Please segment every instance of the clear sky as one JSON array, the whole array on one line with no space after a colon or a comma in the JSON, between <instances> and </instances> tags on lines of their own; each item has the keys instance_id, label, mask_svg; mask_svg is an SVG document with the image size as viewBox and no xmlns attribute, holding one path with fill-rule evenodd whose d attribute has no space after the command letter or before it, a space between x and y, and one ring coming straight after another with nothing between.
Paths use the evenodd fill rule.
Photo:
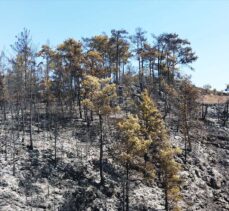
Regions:
<instances>
[{"instance_id":1,"label":"clear sky","mask_svg":"<svg viewBox=\"0 0 229 211\"><path fill-rule=\"evenodd\" d=\"M34 44L38 47L48 41L53 46L70 37L77 39L83 37L87 37L104 32L109 33L111 29L119 29L123 28L133 34L136 27L141 27L147 31L149 38L151 33L158 34L165 32L174 32L179 34L181 38L187 38L191 43L193 49L199 57L198 61L193 65L195 72L187 72L192 75L192 79L195 84L199 86L206 84L210 84L215 88L221 90L225 88L225 84L229 82L229 0L0 0L0 24L1 28L0 37L0 49L9 52L9 45L15 42L15 36L25 27L30 30Z\"/></svg>"}]
</instances>

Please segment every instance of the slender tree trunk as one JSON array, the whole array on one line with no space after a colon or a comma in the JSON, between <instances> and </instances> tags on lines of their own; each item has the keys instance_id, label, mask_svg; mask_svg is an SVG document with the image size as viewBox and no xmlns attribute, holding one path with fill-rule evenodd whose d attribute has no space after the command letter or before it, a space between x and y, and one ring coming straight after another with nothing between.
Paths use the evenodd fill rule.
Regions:
<instances>
[{"instance_id":1,"label":"slender tree trunk","mask_svg":"<svg viewBox=\"0 0 229 211\"><path fill-rule=\"evenodd\" d=\"M125 191L125 182L123 179L122 184L122 211L125 211L125 200L126 196Z\"/></svg>"},{"instance_id":2,"label":"slender tree trunk","mask_svg":"<svg viewBox=\"0 0 229 211\"><path fill-rule=\"evenodd\" d=\"M25 131L25 123L24 114L24 110L23 105L21 105L21 109L22 121L22 143L24 143Z\"/></svg>"},{"instance_id":3,"label":"slender tree trunk","mask_svg":"<svg viewBox=\"0 0 229 211\"><path fill-rule=\"evenodd\" d=\"M11 131L12 135L11 135L13 142L13 176L15 176L16 167L15 166L15 149L16 151L15 146L15 140L14 133L15 132Z\"/></svg>"},{"instance_id":4,"label":"slender tree trunk","mask_svg":"<svg viewBox=\"0 0 229 211\"><path fill-rule=\"evenodd\" d=\"M46 113L45 116L46 114L46 119L48 119L49 111L49 101L47 100L46 104L45 102L46 107L45 111Z\"/></svg>"},{"instance_id":5,"label":"slender tree trunk","mask_svg":"<svg viewBox=\"0 0 229 211\"><path fill-rule=\"evenodd\" d=\"M93 121L93 111L91 109L90 114L91 121Z\"/></svg>"},{"instance_id":6,"label":"slender tree trunk","mask_svg":"<svg viewBox=\"0 0 229 211\"><path fill-rule=\"evenodd\" d=\"M187 161L187 145L186 134L184 139L185 143L185 163L184 161L185 165Z\"/></svg>"},{"instance_id":7,"label":"slender tree trunk","mask_svg":"<svg viewBox=\"0 0 229 211\"><path fill-rule=\"evenodd\" d=\"M123 78L125 74L125 63L123 61L122 70L122 80L121 84L123 82Z\"/></svg>"},{"instance_id":8,"label":"slender tree trunk","mask_svg":"<svg viewBox=\"0 0 229 211\"><path fill-rule=\"evenodd\" d=\"M229 112L228 114L229 108L229 103L226 103L224 108L223 117L223 124L221 124L225 127L229 117Z\"/></svg>"},{"instance_id":9,"label":"slender tree trunk","mask_svg":"<svg viewBox=\"0 0 229 211\"><path fill-rule=\"evenodd\" d=\"M78 88L78 94L77 95L78 101L79 113L81 119L82 117L82 112L81 99L80 94L81 92L79 86Z\"/></svg>"},{"instance_id":10,"label":"slender tree trunk","mask_svg":"<svg viewBox=\"0 0 229 211\"><path fill-rule=\"evenodd\" d=\"M188 146L189 148L188 149L190 153L192 150L192 146L191 139L189 134L189 130L187 133Z\"/></svg>"},{"instance_id":11,"label":"slender tree trunk","mask_svg":"<svg viewBox=\"0 0 229 211\"><path fill-rule=\"evenodd\" d=\"M54 154L55 158L55 167L57 164L57 127L56 116L55 119L55 124L54 122L55 126L54 133L55 147L54 152L55 150L55 156Z\"/></svg>"},{"instance_id":12,"label":"slender tree trunk","mask_svg":"<svg viewBox=\"0 0 229 211\"><path fill-rule=\"evenodd\" d=\"M61 109L62 117L66 116L64 114L64 104L62 96L60 98Z\"/></svg>"},{"instance_id":13,"label":"slender tree trunk","mask_svg":"<svg viewBox=\"0 0 229 211\"><path fill-rule=\"evenodd\" d=\"M103 185L104 183L103 167L103 143L104 145L103 140L103 120L101 115L99 115L99 119L100 131L100 155L99 159L100 171L100 184Z\"/></svg>"},{"instance_id":14,"label":"slender tree trunk","mask_svg":"<svg viewBox=\"0 0 229 211\"><path fill-rule=\"evenodd\" d=\"M157 69L158 67L158 91L160 93L158 93L160 97L161 87L161 76L160 63L160 58L158 58Z\"/></svg>"},{"instance_id":15,"label":"slender tree trunk","mask_svg":"<svg viewBox=\"0 0 229 211\"><path fill-rule=\"evenodd\" d=\"M208 105L202 105L202 120L205 120L208 112Z\"/></svg>"},{"instance_id":16,"label":"slender tree trunk","mask_svg":"<svg viewBox=\"0 0 229 211\"><path fill-rule=\"evenodd\" d=\"M33 150L33 146L32 131L32 92L30 91L31 92L30 97L30 149Z\"/></svg>"},{"instance_id":17,"label":"slender tree trunk","mask_svg":"<svg viewBox=\"0 0 229 211\"><path fill-rule=\"evenodd\" d=\"M39 107L40 106L36 107L36 102L34 105L34 110L36 111L37 119L38 133L40 133L40 128L41 124L40 119L40 114ZM36 100L37 102L37 99Z\"/></svg>"},{"instance_id":18,"label":"slender tree trunk","mask_svg":"<svg viewBox=\"0 0 229 211\"><path fill-rule=\"evenodd\" d=\"M116 74L115 72L116 76L116 84L119 84L119 79L118 75L120 70L119 69L119 51L118 38L116 40L117 43L116 48Z\"/></svg>"},{"instance_id":19,"label":"slender tree trunk","mask_svg":"<svg viewBox=\"0 0 229 211\"><path fill-rule=\"evenodd\" d=\"M7 139L6 130L6 126L4 132L5 133L4 137L4 141L5 153L5 161L7 161Z\"/></svg>"},{"instance_id":20,"label":"slender tree trunk","mask_svg":"<svg viewBox=\"0 0 229 211\"><path fill-rule=\"evenodd\" d=\"M6 120L7 119L3 118L3 128L4 140L5 154L5 161L7 161L7 136L6 133L7 135L6 130ZM5 111L4 112L5 114Z\"/></svg>"},{"instance_id":21,"label":"slender tree trunk","mask_svg":"<svg viewBox=\"0 0 229 211\"><path fill-rule=\"evenodd\" d=\"M165 204L165 210L168 211L169 211L168 197L168 193L167 186L166 184L164 190Z\"/></svg>"},{"instance_id":22,"label":"slender tree trunk","mask_svg":"<svg viewBox=\"0 0 229 211\"><path fill-rule=\"evenodd\" d=\"M226 122L228 121L229 117L229 102L227 102L225 112L226 112L226 116L225 125L226 127Z\"/></svg>"},{"instance_id":23,"label":"slender tree trunk","mask_svg":"<svg viewBox=\"0 0 229 211\"><path fill-rule=\"evenodd\" d=\"M129 164L127 161L126 166L126 211L129 211Z\"/></svg>"},{"instance_id":24,"label":"slender tree trunk","mask_svg":"<svg viewBox=\"0 0 229 211\"><path fill-rule=\"evenodd\" d=\"M3 119L5 122L7 118L6 115L6 102L4 100L3 105L3 113L4 117L3 115Z\"/></svg>"}]
</instances>

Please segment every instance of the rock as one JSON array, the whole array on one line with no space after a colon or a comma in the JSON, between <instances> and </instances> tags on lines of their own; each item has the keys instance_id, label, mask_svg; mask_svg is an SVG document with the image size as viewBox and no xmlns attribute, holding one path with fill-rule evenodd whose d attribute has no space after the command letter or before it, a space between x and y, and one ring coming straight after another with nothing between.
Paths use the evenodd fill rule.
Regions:
<instances>
[{"instance_id":1,"label":"rock","mask_svg":"<svg viewBox=\"0 0 229 211\"><path fill-rule=\"evenodd\" d=\"M112 197L112 196L114 193L114 186L112 185L108 186L105 186L101 188L102 193L106 195L108 197Z\"/></svg>"},{"instance_id":2,"label":"rock","mask_svg":"<svg viewBox=\"0 0 229 211\"><path fill-rule=\"evenodd\" d=\"M217 170L213 169L212 170L211 174L212 176L210 179L210 186L215 189L220 189L222 184L222 176Z\"/></svg>"},{"instance_id":3,"label":"rock","mask_svg":"<svg viewBox=\"0 0 229 211\"><path fill-rule=\"evenodd\" d=\"M197 166L199 166L200 170L204 171L205 170L203 165L201 163Z\"/></svg>"},{"instance_id":4,"label":"rock","mask_svg":"<svg viewBox=\"0 0 229 211\"><path fill-rule=\"evenodd\" d=\"M214 178L211 178L210 181L210 186L215 189L220 189L221 187L221 181Z\"/></svg>"},{"instance_id":5,"label":"rock","mask_svg":"<svg viewBox=\"0 0 229 211\"><path fill-rule=\"evenodd\" d=\"M224 159L219 161L223 166L228 167L229 165L229 159Z\"/></svg>"},{"instance_id":6,"label":"rock","mask_svg":"<svg viewBox=\"0 0 229 211\"><path fill-rule=\"evenodd\" d=\"M204 181L200 181L198 184L198 186L202 189L206 189L207 187L206 183Z\"/></svg>"},{"instance_id":7,"label":"rock","mask_svg":"<svg viewBox=\"0 0 229 211\"><path fill-rule=\"evenodd\" d=\"M75 154L71 152L67 152L67 157L70 158L75 158L77 156Z\"/></svg>"},{"instance_id":8,"label":"rock","mask_svg":"<svg viewBox=\"0 0 229 211\"><path fill-rule=\"evenodd\" d=\"M71 179L75 181L77 180L81 180L85 179L84 173L84 169L76 166L76 167L70 165L66 165L64 169L63 170L64 172L63 179ZM82 182L83 184L83 181Z\"/></svg>"},{"instance_id":9,"label":"rock","mask_svg":"<svg viewBox=\"0 0 229 211\"><path fill-rule=\"evenodd\" d=\"M74 193L69 196L70 195L66 195L66 201L64 205L60 208L61 211L68 210L80 210L84 207L85 210L88 206L85 206L85 203L88 203L89 206L88 200L89 201L91 197L92 196L87 195L86 197L86 190L82 188L78 188Z\"/></svg>"},{"instance_id":10,"label":"rock","mask_svg":"<svg viewBox=\"0 0 229 211\"><path fill-rule=\"evenodd\" d=\"M196 169L195 168L195 172L196 176L200 178L201 176L200 172Z\"/></svg>"},{"instance_id":11,"label":"rock","mask_svg":"<svg viewBox=\"0 0 229 211\"><path fill-rule=\"evenodd\" d=\"M3 191L5 192L1 193L0 198L1 199L10 199L11 198L11 194L8 192Z\"/></svg>"},{"instance_id":12,"label":"rock","mask_svg":"<svg viewBox=\"0 0 229 211\"><path fill-rule=\"evenodd\" d=\"M181 172L180 177L184 180L188 179L189 175L190 174L186 171L182 171L184 172Z\"/></svg>"},{"instance_id":13,"label":"rock","mask_svg":"<svg viewBox=\"0 0 229 211\"><path fill-rule=\"evenodd\" d=\"M8 185L8 183L3 179L1 179L0 182L0 186L5 187L9 186Z\"/></svg>"}]
</instances>

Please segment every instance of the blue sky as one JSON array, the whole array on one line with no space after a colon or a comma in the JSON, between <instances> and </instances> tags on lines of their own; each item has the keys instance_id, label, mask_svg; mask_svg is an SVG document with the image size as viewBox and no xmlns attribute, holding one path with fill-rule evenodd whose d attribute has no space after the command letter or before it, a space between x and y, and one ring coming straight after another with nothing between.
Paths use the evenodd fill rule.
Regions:
<instances>
[{"instance_id":1,"label":"blue sky","mask_svg":"<svg viewBox=\"0 0 229 211\"><path fill-rule=\"evenodd\" d=\"M192 79L195 84L199 86L206 84L210 84L215 88L221 90L225 88L225 84L229 82L229 13L229 0L0 0L0 24L1 28L0 39L0 49L9 52L10 44L15 43L15 36L25 27L30 29L34 44L38 47L48 41L53 46L70 37L77 39L83 37L87 37L104 32L109 33L111 29L119 29L124 28L130 33L134 33L136 27L141 27L147 31L150 39L150 33L159 34L165 32L174 32L179 34L181 38L187 38L191 43L193 49L199 57L198 61L193 65L195 72L188 71L187 73L192 74Z\"/></svg>"}]
</instances>

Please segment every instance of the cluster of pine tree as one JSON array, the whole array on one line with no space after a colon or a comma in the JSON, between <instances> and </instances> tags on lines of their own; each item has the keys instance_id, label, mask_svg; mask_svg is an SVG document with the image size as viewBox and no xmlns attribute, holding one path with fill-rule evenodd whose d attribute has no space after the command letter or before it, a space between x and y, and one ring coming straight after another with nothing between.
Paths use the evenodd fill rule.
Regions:
<instances>
[{"instance_id":1,"label":"cluster of pine tree","mask_svg":"<svg viewBox=\"0 0 229 211\"><path fill-rule=\"evenodd\" d=\"M179 70L183 66L189 67L197 58L190 45L189 41L180 38L177 34L167 33L152 37L151 43L146 37L146 32L139 28L134 35L129 36L126 30L112 30L110 35L98 35L78 41L73 39L68 39L53 49L48 45L43 45L39 51L33 50L29 31L25 29L17 38L16 42L12 46L15 56L7 57L1 54L0 71L0 102L2 114L1 124L8 126L17 130L22 143L24 143L26 135L30 135L28 149L33 150L33 125L42 130L41 120L46 120L48 130L53 132L55 139L55 162L57 166L56 149L56 139L58 135L58 126L62 120L67 119L69 123L74 119L82 119L90 129L92 122L98 122L99 128L99 162L100 182L103 186L106 182L103 170L105 137L105 125L111 120L118 137L113 149L116 161L124 168L124 210L129 211L129 186L132 169L140 171L144 180L150 181L157 177L164 191L165 205L165 210L180 210L179 203L181 199L179 172L181 168L174 158L181 150L173 147L169 139L169 132L164 121L174 115L177 119L177 129L181 129L185 143L185 161L187 154L187 149L191 150L190 130L192 130L192 123L196 118L196 101L198 93L191 83L187 78L184 79ZM137 59L137 68L133 65Z\"/></svg>"},{"instance_id":2,"label":"cluster of pine tree","mask_svg":"<svg viewBox=\"0 0 229 211\"><path fill-rule=\"evenodd\" d=\"M165 210L180 210L179 206L177 202L181 199L179 184L181 182L179 176L180 165L173 159L175 155L181 151L177 148L173 148L170 144L167 131L161 115L152 99L146 90L139 95L141 100L138 106L138 115L134 116L131 114L125 120L121 120L118 124L118 130L120 133L120 141L119 145L120 163L125 167L126 183L126 210L129 210L129 178L131 167L137 166L143 174L146 179L153 179L157 174L164 190L165 202Z\"/></svg>"}]
</instances>

